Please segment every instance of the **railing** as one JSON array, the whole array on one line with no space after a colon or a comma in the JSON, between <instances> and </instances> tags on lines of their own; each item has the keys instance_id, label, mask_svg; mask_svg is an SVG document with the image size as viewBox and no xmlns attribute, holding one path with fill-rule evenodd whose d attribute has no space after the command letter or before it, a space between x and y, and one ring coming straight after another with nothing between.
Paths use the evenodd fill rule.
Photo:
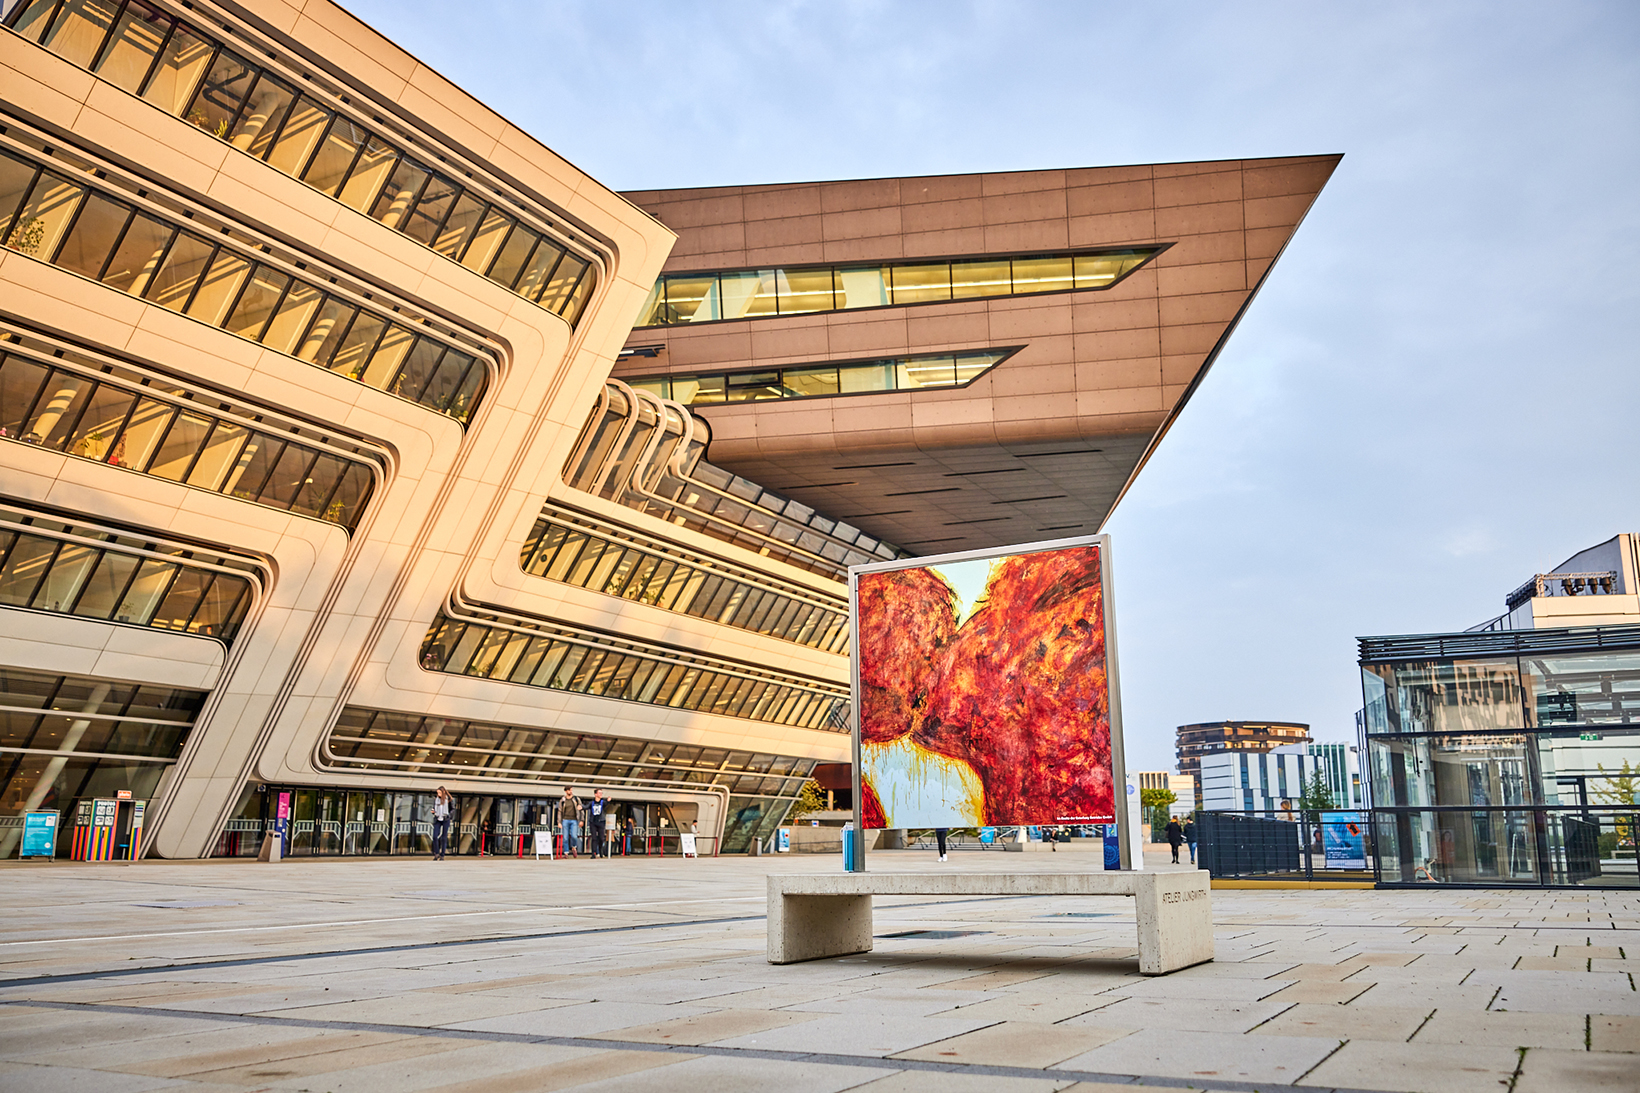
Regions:
<instances>
[{"instance_id":1,"label":"railing","mask_svg":"<svg viewBox=\"0 0 1640 1093\"><path fill-rule=\"evenodd\" d=\"M1376 856L1369 812L1354 810L1319 810L1294 812L1228 811L1199 811L1194 814L1198 865L1216 877L1285 881L1375 881Z\"/></svg>"}]
</instances>

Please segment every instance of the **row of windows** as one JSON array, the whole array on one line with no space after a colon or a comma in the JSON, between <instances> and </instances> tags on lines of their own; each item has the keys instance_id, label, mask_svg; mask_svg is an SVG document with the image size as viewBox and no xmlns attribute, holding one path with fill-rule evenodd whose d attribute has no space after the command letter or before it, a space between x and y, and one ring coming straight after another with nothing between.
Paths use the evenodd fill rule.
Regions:
<instances>
[{"instance_id":1,"label":"row of windows","mask_svg":"<svg viewBox=\"0 0 1640 1093\"><path fill-rule=\"evenodd\" d=\"M718 563L620 541L612 533L582 529L556 517L539 518L520 555L523 569L530 574L586 588L832 652L843 652L848 638L847 614L755 585Z\"/></svg>"},{"instance_id":2,"label":"row of windows","mask_svg":"<svg viewBox=\"0 0 1640 1093\"><path fill-rule=\"evenodd\" d=\"M991 256L953 260L926 260L858 265L830 265L730 271L715 273L684 272L661 275L642 312L637 326L648 327L929 303L1111 287L1160 251L1157 247L1011 256Z\"/></svg>"},{"instance_id":3,"label":"row of windows","mask_svg":"<svg viewBox=\"0 0 1640 1093\"><path fill-rule=\"evenodd\" d=\"M91 753L115 753L137 757L176 759L206 696L201 692L72 676L56 676L0 668L0 749L26 749ZM9 754L0 759L0 767L9 768L1 783L13 778L23 757Z\"/></svg>"},{"instance_id":4,"label":"row of windows","mask_svg":"<svg viewBox=\"0 0 1640 1093\"><path fill-rule=\"evenodd\" d=\"M841 693L823 690L782 677L745 672L724 663L685 655L663 656L626 643L592 646L580 640L449 618L440 613L423 644L421 664L425 669L495 679L521 684L829 731L847 731L840 716L845 700Z\"/></svg>"},{"instance_id":5,"label":"row of windows","mask_svg":"<svg viewBox=\"0 0 1640 1093\"><path fill-rule=\"evenodd\" d=\"M224 140L559 315L574 325L591 294L597 275L592 265L461 185L406 156L401 149L213 39L209 34L138 0L35 0L17 4L8 20L15 30L73 63Z\"/></svg>"},{"instance_id":6,"label":"row of windows","mask_svg":"<svg viewBox=\"0 0 1640 1093\"><path fill-rule=\"evenodd\" d=\"M592 781L723 785L735 794L795 796L815 765L815 760L681 744L373 711L350 707L344 711L327 742L327 750L342 767L399 766L414 764L418 769L437 768L441 774L536 779L547 775Z\"/></svg>"},{"instance_id":7,"label":"row of windows","mask_svg":"<svg viewBox=\"0 0 1640 1093\"><path fill-rule=\"evenodd\" d=\"M608 381L564 470L566 484L705 534L814 572L841 577L849 566L899 558L901 551L844 522L828 519L816 510L703 460L708 432L703 422L686 411L662 404L651 392L633 390L619 380Z\"/></svg>"},{"instance_id":8,"label":"row of windows","mask_svg":"<svg viewBox=\"0 0 1640 1093\"><path fill-rule=\"evenodd\" d=\"M803 365L789 368L728 373L631 378L625 380L630 386L689 405L815 397L964 386L1014 353L1014 349L934 354L836 364Z\"/></svg>"},{"instance_id":9,"label":"row of windows","mask_svg":"<svg viewBox=\"0 0 1640 1093\"><path fill-rule=\"evenodd\" d=\"M250 427L245 423L196 405L176 405L108 381L100 381L12 353L0 357L0 437L29 443L352 528L356 525L374 486L369 466Z\"/></svg>"},{"instance_id":10,"label":"row of windows","mask_svg":"<svg viewBox=\"0 0 1640 1093\"><path fill-rule=\"evenodd\" d=\"M312 283L291 276L224 243L221 236L186 230L43 165L0 151L0 237L5 246L381 390L465 421L470 417L486 383L485 363Z\"/></svg>"},{"instance_id":11,"label":"row of windows","mask_svg":"<svg viewBox=\"0 0 1640 1093\"><path fill-rule=\"evenodd\" d=\"M188 564L127 553L116 548L100 547L0 525L0 604L212 636L227 642L234 638L254 599L252 582L246 578Z\"/></svg>"}]
</instances>

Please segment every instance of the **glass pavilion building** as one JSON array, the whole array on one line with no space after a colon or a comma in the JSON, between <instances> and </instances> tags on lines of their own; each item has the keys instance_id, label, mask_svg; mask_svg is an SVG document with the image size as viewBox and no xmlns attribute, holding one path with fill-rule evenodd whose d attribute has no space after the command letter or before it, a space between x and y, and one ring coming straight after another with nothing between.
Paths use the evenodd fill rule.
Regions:
<instances>
[{"instance_id":1,"label":"glass pavilion building","mask_svg":"<svg viewBox=\"0 0 1640 1093\"><path fill-rule=\"evenodd\" d=\"M1199 384L1339 161L1337 156L613 193L327 0L0 0L0 856L17 855L25 812L56 811L66 828L112 816L112 853L188 857L258 853L284 800L290 854L424 852L436 786L456 793L459 852L519 853L565 786L603 788L645 849L694 824L712 847L736 851L769 834L816 763L847 760L847 566L908 555L1058 537L1097 530Z\"/></svg>"},{"instance_id":2,"label":"glass pavilion building","mask_svg":"<svg viewBox=\"0 0 1640 1093\"><path fill-rule=\"evenodd\" d=\"M1555 574L1539 574L1509 598L1510 614L1463 633L1362 638L1360 646L1365 702L1363 720L1380 880L1389 884L1640 886L1635 837L1640 827L1640 625L1634 621L1637 607L1633 536L1625 535L1575 557ZM1598 567L1584 556L1599 553Z\"/></svg>"}]
</instances>

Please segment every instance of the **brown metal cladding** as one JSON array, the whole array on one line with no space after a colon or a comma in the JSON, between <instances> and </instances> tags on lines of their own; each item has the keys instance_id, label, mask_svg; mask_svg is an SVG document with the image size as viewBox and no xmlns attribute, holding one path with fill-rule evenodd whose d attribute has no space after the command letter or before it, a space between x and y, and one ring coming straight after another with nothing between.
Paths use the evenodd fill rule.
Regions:
<instances>
[{"instance_id":1,"label":"brown metal cladding","mask_svg":"<svg viewBox=\"0 0 1640 1093\"><path fill-rule=\"evenodd\" d=\"M1167 250L1111 288L633 330L628 345L661 347L658 356L624 360L615 375L678 374L1006 346L1025 348L965 388L726 404L699 408L713 428L712 461L916 552L965 549L1097 530L1186 400L1342 157L1329 156L640 192L624 195L679 235L665 271L712 270L1166 244Z\"/></svg>"}]
</instances>

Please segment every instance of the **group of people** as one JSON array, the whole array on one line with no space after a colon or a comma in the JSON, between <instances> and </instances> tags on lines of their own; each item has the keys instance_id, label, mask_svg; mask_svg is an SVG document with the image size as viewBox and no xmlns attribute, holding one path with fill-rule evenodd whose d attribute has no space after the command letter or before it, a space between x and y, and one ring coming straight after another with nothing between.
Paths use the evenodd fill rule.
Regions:
<instances>
[{"instance_id":1,"label":"group of people","mask_svg":"<svg viewBox=\"0 0 1640 1093\"><path fill-rule=\"evenodd\" d=\"M1165 829L1165 838L1171 848L1172 864L1180 864L1179 854L1181 845L1188 844L1190 864L1194 864L1196 860L1196 832L1193 818L1187 816L1182 826L1177 818L1171 818Z\"/></svg>"},{"instance_id":2,"label":"group of people","mask_svg":"<svg viewBox=\"0 0 1640 1093\"><path fill-rule=\"evenodd\" d=\"M592 798L585 801L576 796L572 787L565 786L562 797L555 802L554 812L561 832L563 856L576 857L581 852L583 828L586 835L587 853L594 858L609 856L610 833L615 829L606 819L615 817L611 802L605 798L601 789L594 789ZM454 798L443 785L437 789L433 805L432 853L434 860L444 860L447 853ZM629 837L633 821L628 817L627 823Z\"/></svg>"}]
</instances>

